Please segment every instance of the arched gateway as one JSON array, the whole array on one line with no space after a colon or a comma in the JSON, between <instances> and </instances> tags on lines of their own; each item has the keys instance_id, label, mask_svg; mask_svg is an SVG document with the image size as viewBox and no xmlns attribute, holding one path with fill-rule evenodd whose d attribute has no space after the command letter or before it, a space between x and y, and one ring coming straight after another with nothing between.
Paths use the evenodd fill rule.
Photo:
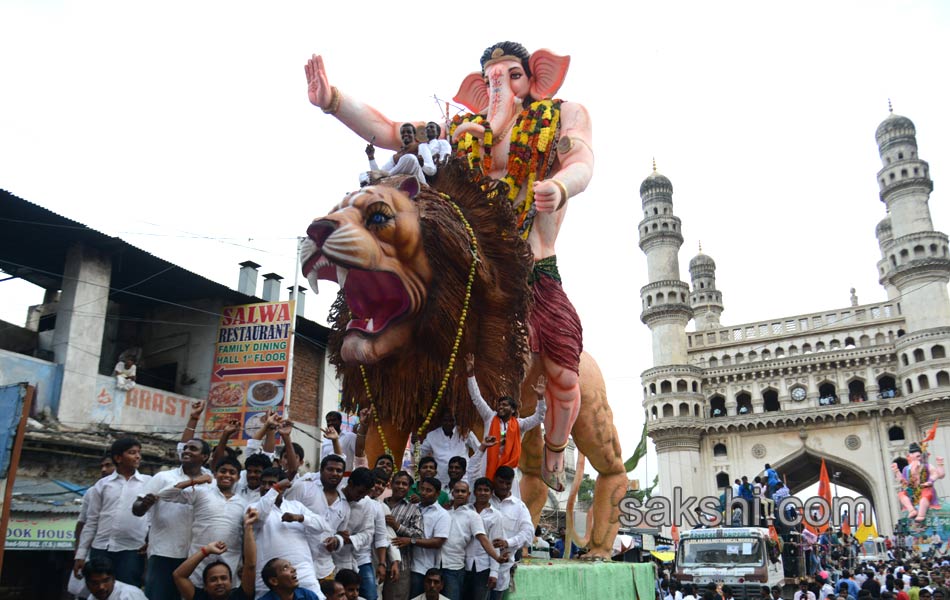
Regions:
<instances>
[{"instance_id":1,"label":"arched gateway","mask_svg":"<svg viewBox=\"0 0 950 600\"><path fill-rule=\"evenodd\" d=\"M654 367L642 373L647 430L657 447L661 493L670 498L678 487L684 496L718 496L722 487L745 475L750 481L770 464L786 477L793 494L817 481L822 457L830 474L839 473L838 485L855 490L872 501L881 534L891 534L898 515L897 487L889 465L939 419L940 426L930 447L931 455L950 456L950 364L945 349L950 346L950 256L947 235L933 229L928 204L932 184L927 163L918 158L914 124L908 119L892 114L879 126L876 135L883 166L877 177L887 215L876 229L882 259L875 265L888 300L861 305L853 289L848 307L727 326L719 323L724 307L722 293L716 288L716 262L701 252L689 262L691 286L680 280L678 252L683 241L680 219L673 214L672 182L655 171L640 186L644 217L639 226L641 248L647 257L650 282L642 288L642 321L652 330ZM802 289L765 273L747 274L769 284L769 293L799 293ZM950 493L943 479L935 484L939 497ZM690 319L695 323L694 331L686 331Z\"/></svg>"}]
</instances>

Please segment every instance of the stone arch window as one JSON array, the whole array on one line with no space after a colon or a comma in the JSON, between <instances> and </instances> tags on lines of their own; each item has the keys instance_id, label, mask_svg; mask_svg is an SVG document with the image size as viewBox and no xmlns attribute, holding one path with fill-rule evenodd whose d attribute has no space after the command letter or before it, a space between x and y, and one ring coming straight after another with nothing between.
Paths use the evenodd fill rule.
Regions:
<instances>
[{"instance_id":1,"label":"stone arch window","mask_svg":"<svg viewBox=\"0 0 950 600\"><path fill-rule=\"evenodd\" d=\"M889 441L894 442L899 442L905 440L905 436L903 428L895 425L888 429L888 437Z\"/></svg>"},{"instance_id":2,"label":"stone arch window","mask_svg":"<svg viewBox=\"0 0 950 600\"><path fill-rule=\"evenodd\" d=\"M894 172L890 172L889 175L889 179L892 181L896 179L896 175Z\"/></svg>"},{"instance_id":3,"label":"stone arch window","mask_svg":"<svg viewBox=\"0 0 950 600\"><path fill-rule=\"evenodd\" d=\"M652 395L656 395L656 385L655 383L651 383L649 386L651 396Z\"/></svg>"},{"instance_id":4,"label":"stone arch window","mask_svg":"<svg viewBox=\"0 0 950 600\"><path fill-rule=\"evenodd\" d=\"M853 403L858 402L863 402L867 400L864 380L857 378L848 384L849 392L849 401Z\"/></svg>"},{"instance_id":5,"label":"stone arch window","mask_svg":"<svg viewBox=\"0 0 950 600\"><path fill-rule=\"evenodd\" d=\"M938 387L950 386L950 374L946 371L938 371L936 374L936 383Z\"/></svg>"},{"instance_id":6,"label":"stone arch window","mask_svg":"<svg viewBox=\"0 0 950 600\"><path fill-rule=\"evenodd\" d=\"M647 307L651 307L653 303L653 299L652 295L648 295L647 298Z\"/></svg>"},{"instance_id":7,"label":"stone arch window","mask_svg":"<svg viewBox=\"0 0 950 600\"><path fill-rule=\"evenodd\" d=\"M679 417L689 417L690 414L689 405L684 402L679 404Z\"/></svg>"},{"instance_id":8,"label":"stone arch window","mask_svg":"<svg viewBox=\"0 0 950 600\"><path fill-rule=\"evenodd\" d=\"M844 343L844 347L847 348L853 348L856 346L854 338L849 336L845 339Z\"/></svg>"},{"instance_id":9,"label":"stone arch window","mask_svg":"<svg viewBox=\"0 0 950 600\"><path fill-rule=\"evenodd\" d=\"M668 380L662 380L660 388L660 393L663 394L672 392L672 383Z\"/></svg>"},{"instance_id":10,"label":"stone arch window","mask_svg":"<svg viewBox=\"0 0 950 600\"><path fill-rule=\"evenodd\" d=\"M653 420L657 419L658 415L657 408L658 407L654 406L651 409L651 415Z\"/></svg>"},{"instance_id":11,"label":"stone arch window","mask_svg":"<svg viewBox=\"0 0 950 600\"><path fill-rule=\"evenodd\" d=\"M676 385L677 391L678 392L687 392L688 390L688 385L686 381L681 379L679 380L678 380Z\"/></svg>"},{"instance_id":12,"label":"stone arch window","mask_svg":"<svg viewBox=\"0 0 950 600\"><path fill-rule=\"evenodd\" d=\"M658 208L654 207L653 212L654 215L658 215L659 213L659 212Z\"/></svg>"},{"instance_id":13,"label":"stone arch window","mask_svg":"<svg viewBox=\"0 0 950 600\"><path fill-rule=\"evenodd\" d=\"M748 392L741 392L736 395L737 410L737 414L742 415L747 414L751 414L753 411L751 396Z\"/></svg>"},{"instance_id":14,"label":"stone arch window","mask_svg":"<svg viewBox=\"0 0 950 600\"><path fill-rule=\"evenodd\" d=\"M805 354L810 354L812 351L812 347L809 343L805 343L802 347L802 353Z\"/></svg>"},{"instance_id":15,"label":"stone arch window","mask_svg":"<svg viewBox=\"0 0 950 600\"><path fill-rule=\"evenodd\" d=\"M729 354L722 356L722 365L725 366L729 366L732 364L732 360Z\"/></svg>"},{"instance_id":16,"label":"stone arch window","mask_svg":"<svg viewBox=\"0 0 950 600\"><path fill-rule=\"evenodd\" d=\"M695 381L694 380L691 384L691 391L695 393L699 392L698 391L698 383Z\"/></svg>"},{"instance_id":17,"label":"stone arch window","mask_svg":"<svg viewBox=\"0 0 950 600\"><path fill-rule=\"evenodd\" d=\"M663 405L663 417L665 418L674 417L674 409L672 404L667 403Z\"/></svg>"},{"instance_id":18,"label":"stone arch window","mask_svg":"<svg viewBox=\"0 0 950 600\"><path fill-rule=\"evenodd\" d=\"M938 245L936 244L930 244L929 248L931 256L932 255L937 255L939 251Z\"/></svg>"},{"instance_id":19,"label":"stone arch window","mask_svg":"<svg viewBox=\"0 0 950 600\"><path fill-rule=\"evenodd\" d=\"M771 360L772 356L770 351L767 349L763 349L761 355L761 360L765 361L766 360Z\"/></svg>"},{"instance_id":20,"label":"stone arch window","mask_svg":"<svg viewBox=\"0 0 950 600\"><path fill-rule=\"evenodd\" d=\"M654 223L652 226L652 230L655 231L659 230L658 229L658 224ZM893 179L893 174L891 174L892 176Z\"/></svg>"},{"instance_id":21,"label":"stone arch window","mask_svg":"<svg viewBox=\"0 0 950 600\"><path fill-rule=\"evenodd\" d=\"M832 405L838 403L838 398L836 392L836 388L834 384L826 381L819 386L819 405Z\"/></svg>"},{"instance_id":22,"label":"stone arch window","mask_svg":"<svg viewBox=\"0 0 950 600\"><path fill-rule=\"evenodd\" d=\"M897 261L895 255L891 254L889 258L890 258L891 265L896 267L897 265Z\"/></svg>"},{"instance_id":23,"label":"stone arch window","mask_svg":"<svg viewBox=\"0 0 950 600\"><path fill-rule=\"evenodd\" d=\"M716 475L716 485L717 489L722 489L730 487L730 478L728 474L724 472L721 472Z\"/></svg>"},{"instance_id":24,"label":"stone arch window","mask_svg":"<svg viewBox=\"0 0 950 600\"><path fill-rule=\"evenodd\" d=\"M705 284L704 282L700 282L699 285L700 289L704 289L705 288Z\"/></svg>"},{"instance_id":25,"label":"stone arch window","mask_svg":"<svg viewBox=\"0 0 950 600\"><path fill-rule=\"evenodd\" d=\"M758 360L758 356L756 352L753 350L748 352L748 361L751 362Z\"/></svg>"},{"instance_id":26,"label":"stone arch window","mask_svg":"<svg viewBox=\"0 0 950 600\"><path fill-rule=\"evenodd\" d=\"M662 229L667 230L669 229L669 223L664 222L663 224L662 222Z\"/></svg>"},{"instance_id":27,"label":"stone arch window","mask_svg":"<svg viewBox=\"0 0 950 600\"><path fill-rule=\"evenodd\" d=\"M694 405L694 417L698 418L699 416L700 418L700 407L698 403Z\"/></svg>"},{"instance_id":28,"label":"stone arch window","mask_svg":"<svg viewBox=\"0 0 950 600\"><path fill-rule=\"evenodd\" d=\"M916 362L920 362L925 360L925 354L923 350L923 349L918 348L913 351L914 361Z\"/></svg>"},{"instance_id":29,"label":"stone arch window","mask_svg":"<svg viewBox=\"0 0 950 600\"><path fill-rule=\"evenodd\" d=\"M901 361L903 366L908 366L909 362L908 357L906 353L901 354Z\"/></svg>"},{"instance_id":30,"label":"stone arch window","mask_svg":"<svg viewBox=\"0 0 950 600\"><path fill-rule=\"evenodd\" d=\"M898 154L898 158L899 160L903 160L904 159L904 155L903 152L899 152Z\"/></svg>"},{"instance_id":31,"label":"stone arch window","mask_svg":"<svg viewBox=\"0 0 950 600\"><path fill-rule=\"evenodd\" d=\"M915 258L922 257L925 255L925 250L924 246L920 245L916 245L913 249L914 256Z\"/></svg>"},{"instance_id":32,"label":"stone arch window","mask_svg":"<svg viewBox=\"0 0 950 600\"><path fill-rule=\"evenodd\" d=\"M942 345L936 345L931 348L931 357L934 359L941 359L946 358L946 354L945 349Z\"/></svg>"},{"instance_id":33,"label":"stone arch window","mask_svg":"<svg viewBox=\"0 0 950 600\"><path fill-rule=\"evenodd\" d=\"M930 389L929 380L926 374L922 374L918 376L918 385L920 390L925 390Z\"/></svg>"},{"instance_id":34,"label":"stone arch window","mask_svg":"<svg viewBox=\"0 0 950 600\"><path fill-rule=\"evenodd\" d=\"M794 356L798 355L799 351L798 347L794 345L790 345L788 349L788 355L790 356Z\"/></svg>"},{"instance_id":35,"label":"stone arch window","mask_svg":"<svg viewBox=\"0 0 950 600\"><path fill-rule=\"evenodd\" d=\"M832 339L830 342L829 347L832 350L840 349L841 345L840 341L836 339Z\"/></svg>"},{"instance_id":36,"label":"stone arch window","mask_svg":"<svg viewBox=\"0 0 950 600\"><path fill-rule=\"evenodd\" d=\"M905 331L902 329L898 329L897 333L897 337L899 338L904 336L905 335Z\"/></svg>"},{"instance_id":37,"label":"stone arch window","mask_svg":"<svg viewBox=\"0 0 950 600\"><path fill-rule=\"evenodd\" d=\"M718 366L718 359L715 357L710 357L708 360L708 367L711 368L717 368Z\"/></svg>"},{"instance_id":38,"label":"stone arch window","mask_svg":"<svg viewBox=\"0 0 950 600\"><path fill-rule=\"evenodd\" d=\"M903 262L909 259L909 252L906 248L901 250L900 251L899 255L900 253L901 262Z\"/></svg>"},{"instance_id":39,"label":"stone arch window","mask_svg":"<svg viewBox=\"0 0 950 600\"><path fill-rule=\"evenodd\" d=\"M875 345L879 345L885 343L886 339L886 338L883 333L878 332L875 336L874 339L874 343Z\"/></svg>"},{"instance_id":40,"label":"stone arch window","mask_svg":"<svg viewBox=\"0 0 950 600\"><path fill-rule=\"evenodd\" d=\"M686 302L686 295L685 293L681 293L680 296L680 301L684 303Z\"/></svg>"},{"instance_id":41,"label":"stone arch window","mask_svg":"<svg viewBox=\"0 0 950 600\"><path fill-rule=\"evenodd\" d=\"M710 416L714 418L726 416L725 398L722 396L717 394L709 398Z\"/></svg>"},{"instance_id":42,"label":"stone arch window","mask_svg":"<svg viewBox=\"0 0 950 600\"><path fill-rule=\"evenodd\" d=\"M816 343L815 350L817 352L821 352L825 351L826 348L824 342L820 341Z\"/></svg>"},{"instance_id":43,"label":"stone arch window","mask_svg":"<svg viewBox=\"0 0 950 600\"><path fill-rule=\"evenodd\" d=\"M663 303L665 298L663 293L659 292L656 296L656 300L657 304L659 304Z\"/></svg>"},{"instance_id":44,"label":"stone arch window","mask_svg":"<svg viewBox=\"0 0 950 600\"><path fill-rule=\"evenodd\" d=\"M866 335L862 335L859 339L859 346L863 348L868 347L871 345L871 341L870 337Z\"/></svg>"},{"instance_id":45,"label":"stone arch window","mask_svg":"<svg viewBox=\"0 0 950 600\"><path fill-rule=\"evenodd\" d=\"M781 358L785 356L785 351L782 347L778 347L775 351L775 357L777 358Z\"/></svg>"},{"instance_id":46,"label":"stone arch window","mask_svg":"<svg viewBox=\"0 0 950 600\"><path fill-rule=\"evenodd\" d=\"M879 396L881 399L893 398L897 396L897 384L895 378L889 375L883 375L878 378Z\"/></svg>"},{"instance_id":47,"label":"stone arch window","mask_svg":"<svg viewBox=\"0 0 950 600\"><path fill-rule=\"evenodd\" d=\"M904 169L901 169L900 174L902 178L908 176L908 171L905 167Z\"/></svg>"},{"instance_id":48,"label":"stone arch window","mask_svg":"<svg viewBox=\"0 0 950 600\"><path fill-rule=\"evenodd\" d=\"M775 390L770 388L765 390L762 395L763 396L764 408L765 412L773 412L781 409L778 396L778 392Z\"/></svg>"},{"instance_id":49,"label":"stone arch window","mask_svg":"<svg viewBox=\"0 0 950 600\"><path fill-rule=\"evenodd\" d=\"M905 382L905 387L906 391L909 395L913 393L913 385L910 379L906 379Z\"/></svg>"},{"instance_id":50,"label":"stone arch window","mask_svg":"<svg viewBox=\"0 0 950 600\"><path fill-rule=\"evenodd\" d=\"M735 362L736 364L740 364L744 362L745 360L745 355L740 352L735 355Z\"/></svg>"},{"instance_id":51,"label":"stone arch window","mask_svg":"<svg viewBox=\"0 0 950 600\"><path fill-rule=\"evenodd\" d=\"M713 455L716 457L724 457L728 456L728 451L726 445L722 443L716 443L713 448Z\"/></svg>"}]
</instances>

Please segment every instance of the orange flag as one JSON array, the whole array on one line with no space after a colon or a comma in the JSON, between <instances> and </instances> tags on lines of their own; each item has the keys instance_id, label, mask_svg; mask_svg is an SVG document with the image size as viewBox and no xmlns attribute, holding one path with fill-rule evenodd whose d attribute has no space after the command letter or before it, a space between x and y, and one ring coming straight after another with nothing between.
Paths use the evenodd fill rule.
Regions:
<instances>
[{"instance_id":1,"label":"orange flag","mask_svg":"<svg viewBox=\"0 0 950 600\"><path fill-rule=\"evenodd\" d=\"M847 535L851 535L851 527L849 522L850 518L850 514L846 514L841 526L841 533ZM860 518L859 521L860 524Z\"/></svg>"},{"instance_id":2,"label":"orange flag","mask_svg":"<svg viewBox=\"0 0 950 600\"><path fill-rule=\"evenodd\" d=\"M936 433L938 424L938 420L935 420L934 424L925 437L922 441L922 443L926 443L934 440Z\"/></svg>"},{"instance_id":3,"label":"orange flag","mask_svg":"<svg viewBox=\"0 0 950 600\"><path fill-rule=\"evenodd\" d=\"M674 545L678 545L680 539L680 535L678 527L674 523L671 530L671 537L674 543Z\"/></svg>"},{"instance_id":4,"label":"orange flag","mask_svg":"<svg viewBox=\"0 0 950 600\"><path fill-rule=\"evenodd\" d=\"M831 485L824 459L822 459L820 470L818 490L817 495L825 500L830 508L832 502ZM825 523L819 526L815 526L811 524L806 520L806 528L810 530L814 534L818 535L824 532L829 528L828 519L829 515L821 515L821 518L825 520ZM810 517L810 513L805 516Z\"/></svg>"}]
</instances>

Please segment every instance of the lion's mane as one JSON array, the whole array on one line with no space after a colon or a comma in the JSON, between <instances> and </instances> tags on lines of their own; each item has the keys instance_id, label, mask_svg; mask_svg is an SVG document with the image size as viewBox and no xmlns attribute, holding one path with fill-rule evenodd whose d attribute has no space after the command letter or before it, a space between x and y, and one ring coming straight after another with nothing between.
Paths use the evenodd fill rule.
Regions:
<instances>
[{"instance_id":1,"label":"lion's mane","mask_svg":"<svg viewBox=\"0 0 950 600\"><path fill-rule=\"evenodd\" d=\"M471 429L477 416L467 390L464 358L469 351L476 356L476 373L483 397L492 405L504 394L518 399L527 353L527 315L531 297L528 278L534 263L529 245L519 236L505 184L487 179L479 179L460 161L452 160L442 165L431 187L423 186L415 199L420 215L423 243L433 275L426 302L415 322L412 348L405 348L365 370L380 419L412 432L422 424L434 401L451 355L463 303L472 256L469 235L449 201L458 205L476 235L480 260L471 292L468 316L454 366L440 407L454 410L460 429ZM351 414L368 403L359 366L343 364L340 351L350 313L341 292L329 314L333 329L328 342L330 361L342 378L342 407ZM379 185L397 185L400 180L392 177ZM439 426L435 415L429 429Z\"/></svg>"}]
</instances>

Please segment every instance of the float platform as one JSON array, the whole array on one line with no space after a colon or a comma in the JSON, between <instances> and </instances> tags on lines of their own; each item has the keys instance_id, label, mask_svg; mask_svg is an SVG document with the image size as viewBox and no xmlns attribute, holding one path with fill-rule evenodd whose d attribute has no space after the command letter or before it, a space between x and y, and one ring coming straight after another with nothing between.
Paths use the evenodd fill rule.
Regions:
<instances>
[{"instance_id":1,"label":"float platform","mask_svg":"<svg viewBox=\"0 0 950 600\"><path fill-rule=\"evenodd\" d=\"M596 599L655 600L655 571L652 563L594 562L555 559L550 561L536 560L526 561L519 565L515 573L515 592L510 591L505 600L554 600L560 598L569 598L573 600Z\"/></svg>"}]
</instances>

